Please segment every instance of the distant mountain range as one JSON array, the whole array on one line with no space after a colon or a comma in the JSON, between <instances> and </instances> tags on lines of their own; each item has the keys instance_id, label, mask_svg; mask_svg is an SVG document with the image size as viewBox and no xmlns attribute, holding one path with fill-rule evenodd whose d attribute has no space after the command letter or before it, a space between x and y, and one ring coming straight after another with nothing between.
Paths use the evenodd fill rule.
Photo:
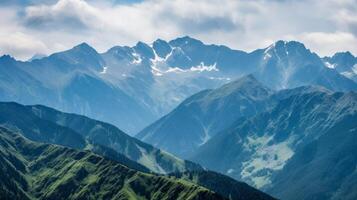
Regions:
<instances>
[{"instance_id":1,"label":"distant mountain range","mask_svg":"<svg viewBox=\"0 0 357 200\"><path fill-rule=\"evenodd\" d=\"M1 199L54 199L62 198L67 199L221 199L244 200L250 199L267 200L273 200L274 198L244 183L236 181L224 175L202 169L199 165L186 161L181 160L127 135L112 125L90 119L86 117L72 114L63 113L44 106L25 106L14 103L1 103L0 111L0 189Z\"/></svg>"},{"instance_id":2,"label":"distant mountain range","mask_svg":"<svg viewBox=\"0 0 357 200\"><path fill-rule=\"evenodd\" d=\"M357 81L357 57L353 56L350 52L340 52L338 53L337 53L331 57L324 57L323 60L325 63L327 67L331 68L336 70L343 75L355 81Z\"/></svg>"},{"instance_id":3,"label":"distant mountain range","mask_svg":"<svg viewBox=\"0 0 357 200\"><path fill-rule=\"evenodd\" d=\"M239 180L243 180L279 198L286 199L355 199L357 185L354 179L356 171L357 157L355 153L357 123L357 92L336 92L317 86L303 86L292 89L274 91L267 88L251 75L249 75L214 90L208 90L195 94L187 99L171 112L143 130L136 136L158 147L183 157L188 158L210 169L224 173Z\"/></svg>"},{"instance_id":4,"label":"distant mountain range","mask_svg":"<svg viewBox=\"0 0 357 200\"><path fill-rule=\"evenodd\" d=\"M218 45L207 45L198 40L188 37L181 37L168 42L158 39L149 45L139 41L134 47L122 46L116 46L103 53L99 53L94 49L85 43L80 44L67 51L56 53L49 56L36 56L29 61L25 62L18 61L7 55L0 57L0 101L14 101L25 104L43 104L63 111L86 115L94 118L112 123L132 135L138 132L152 122L166 114L188 97L202 90L215 88L245 75L252 74L262 83L273 90L296 87L304 85L319 85L334 91L348 91L357 89L355 78L356 58L348 53L339 53L332 57L321 58L307 49L299 42L291 42L279 41L264 49L259 49L249 53Z\"/></svg>"}]
</instances>

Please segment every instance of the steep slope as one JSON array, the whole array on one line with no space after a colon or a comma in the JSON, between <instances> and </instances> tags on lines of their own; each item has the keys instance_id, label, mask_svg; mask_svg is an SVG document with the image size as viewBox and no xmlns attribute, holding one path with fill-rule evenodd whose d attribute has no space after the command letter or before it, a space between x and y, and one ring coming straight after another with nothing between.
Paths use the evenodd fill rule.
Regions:
<instances>
[{"instance_id":1,"label":"steep slope","mask_svg":"<svg viewBox=\"0 0 357 200\"><path fill-rule=\"evenodd\" d=\"M23 135L32 140L42 142L62 145L78 149L88 149L102 155L106 156L124 163L130 167L143 171L148 171L143 165L156 173L166 173L176 171L180 171L200 169L199 165L186 161L180 159L129 136L114 126L109 124L98 121L79 115L63 113L47 107L41 106L25 106L15 103L0 103L0 123L15 130L19 130ZM140 163L140 165L132 161Z\"/></svg>"},{"instance_id":2,"label":"steep slope","mask_svg":"<svg viewBox=\"0 0 357 200\"><path fill-rule=\"evenodd\" d=\"M209 189L229 199L234 200L252 200L250 199L259 200L271 200L276 199L242 182L239 182L227 176L211 171L190 171L192 172L174 173L169 175L178 178L190 181Z\"/></svg>"},{"instance_id":3,"label":"steep slope","mask_svg":"<svg viewBox=\"0 0 357 200\"><path fill-rule=\"evenodd\" d=\"M62 110L92 117L99 120L107 121L120 126L126 131L132 133L136 131L136 126L144 126L149 121L154 119L150 112L121 90L113 85L95 77L83 74L76 75L70 80L69 84L64 87L61 94L61 101L63 101L60 107L54 107Z\"/></svg>"},{"instance_id":4,"label":"steep slope","mask_svg":"<svg viewBox=\"0 0 357 200\"><path fill-rule=\"evenodd\" d=\"M261 51L260 63L252 74L264 84L274 89L282 89L293 88L306 85L318 85L334 91L349 91L357 89L355 82L339 74L335 69L327 68L319 56L308 49L301 43L294 41L289 42L283 41L278 41L267 48L256 51Z\"/></svg>"},{"instance_id":5,"label":"steep slope","mask_svg":"<svg viewBox=\"0 0 357 200\"><path fill-rule=\"evenodd\" d=\"M130 122L143 126L154 119L150 112L123 91L118 87L102 79L99 75L104 69L105 65L104 61L99 53L87 44L83 43L63 52L56 53L44 58L33 60L29 62L20 62L6 56L0 58L0 69L3 73L0 83L0 99L3 101L14 101L26 104L41 104L50 106L61 110L73 112L89 116L114 123L127 131L134 132L136 127Z\"/></svg>"},{"instance_id":6,"label":"steep slope","mask_svg":"<svg viewBox=\"0 0 357 200\"><path fill-rule=\"evenodd\" d=\"M340 73L345 76L355 81L357 81L357 58L349 52L340 52L335 54L331 57L324 57L323 59L325 63L326 67L335 69Z\"/></svg>"},{"instance_id":7,"label":"steep slope","mask_svg":"<svg viewBox=\"0 0 357 200\"><path fill-rule=\"evenodd\" d=\"M1 175L0 184L1 198L8 199L223 199L223 198L205 188L196 185L187 181L149 174L137 172L115 162L86 151L79 151L59 146L32 142L13 132L1 127L0 130L0 167Z\"/></svg>"},{"instance_id":8,"label":"steep slope","mask_svg":"<svg viewBox=\"0 0 357 200\"><path fill-rule=\"evenodd\" d=\"M357 142L357 130L356 128L357 116L352 114L351 117L337 124L324 135L320 138L298 149L295 155L287 164L286 167L273 178L272 182L273 188L267 190L281 199L312 199L316 200L323 199L342 199L351 200L357 198L357 168L357 152L356 148Z\"/></svg>"},{"instance_id":9,"label":"steep slope","mask_svg":"<svg viewBox=\"0 0 357 200\"><path fill-rule=\"evenodd\" d=\"M42 83L21 68L25 64L17 61L15 59L7 55L5 55L0 57L0 96L2 101L9 101L14 100L24 102L34 103L38 101L48 102L54 99L54 95L52 91ZM47 94L46 98L42 97L43 92Z\"/></svg>"},{"instance_id":10,"label":"steep slope","mask_svg":"<svg viewBox=\"0 0 357 200\"><path fill-rule=\"evenodd\" d=\"M243 180L254 185L259 188L263 188L273 184L272 178L282 170L290 161L294 159L296 152L305 145L315 141L322 137L332 130L339 131L339 127L356 127L357 123L352 123L357 114L357 94L353 92L347 93L332 93L321 88L304 87L295 89L280 91L271 97L277 100L277 104L271 109L250 118L240 118L230 127L218 134L198 149L196 154L192 159L206 167L213 169L234 177L239 180ZM308 179L308 174L299 174L302 178L306 178L306 184L313 180ZM329 167L337 167L337 165L333 165ZM341 129L342 134L345 129ZM282 175L280 178L285 179ZM341 179L335 181L343 181ZM349 148L348 145L344 148Z\"/></svg>"},{"instance_id":11,"label":"steep slope","mask_svg":"<svg viewBox=\"0 0 357 200\"><path fill-rule=\"evenodd\" d=\"M27 62L20 62L6 56L0 57L0 70L2 74L0 82L0 101L14 101L26 104L41 104L65 111L84 115L112 123L131 135L135 134L173 109L186 98L202 90L216 88L247 74L253 74L262 83L273 89L281 89L313 84L325 87L335 91L357 90L357 84L339 72L338 68L334 69L325 67L325 61L309 50L302 44L298 42L291 42L279 41L266 48L256 50L250 53L232 49L222 45L206 44L198 40L186 36L169 41L157 40L150 44L139 42L132 47L124 46L116 46L103 53L99 53L86 43L79 44L71 49ZM339 63L350 62L344 56Z\"/></svg>"},{"instance_id":12,"label":"steep slope","mask_svg":"<svg viewBox=\"0 0 357 200\"><path fill-rule=\"evenodd\" d=\"M244 116L252 116L265 109L268 104L265 100L272 94L272 91L262 85L251 75L249 75L227 84L214 90L206 90L194 95L190 97L180 104L177 108L139 133L136 137L144 141L182 157L187 157L194 152L197 148L205 143L218 132L231 124L238 118Z\"/></svg>"},{"instance_id":13,"label":"steep slope","mask_svg":"<svg viewBox=\"0 0 357 200\"><path fill-rule=\"evenodd\" d=\"M106 73L99 75L104 79L120 88L153 113L158 118L165 114L187 97L201 90L218 86L227 81L226 78L220 79L216 79L217 71L213 66L206 66L204 63L192 64L190 69L184 69L180 61L173 61L175 56L181 52L178 48L171 46L168 42L161 40L156 40L151 46L140 41L134 47L121 46L117 46L110 49L101 55L106 63Z\"/></svg>"}]
</instances>

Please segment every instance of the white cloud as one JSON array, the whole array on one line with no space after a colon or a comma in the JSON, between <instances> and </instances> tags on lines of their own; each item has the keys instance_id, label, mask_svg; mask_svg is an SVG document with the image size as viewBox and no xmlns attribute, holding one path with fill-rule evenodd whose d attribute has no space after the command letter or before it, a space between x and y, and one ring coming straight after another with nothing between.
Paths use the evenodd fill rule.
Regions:
<instances>
[{"instance_id":1,"label":"white cloud","mask_svg":"<svg viewBox=\"0 0 357 200\"><path fill-rule=\"evenodd\" d=\"M258 48L262 48L279 39L288 39L299 40L307 44L305 45L321 55L329 55L336 51L349 50L357 55L357 47L350 45L356 40L357 30L357 5L356 0L328 0L324 1L312 0L284 0L280 1L266 0L197 0L193 1L189 0L150 0L128 4L114 4L112 0L103 1L97 0L60 0L54 3L50 1L30 6L12 6L0 5L1 10L11 10L12 14L10 18L1 12L0 24L2 28L0 34L10 37L14 32L18 32L29 37L38 44L43 43L43 48L34 48L32 53L28 48L24 50L20 49L9 51L0 43L1 52L7 52L19 57L24 58L36 53L48 53L69 48L83 41L88 42L101 52L115 45L133 45L138 41L151 42L158 38L169 40L179 36L188 35L202 40L207 43L223 44L235 48L249 51Z\"/></svg>"},{"instance_id":2,"label":"white cloud","mask_svg":"<svg viewBox=\"0 0 357 200\"><path fill-rule=\"evenodd\" d=\"M345 32L336 32L332 33L318 32L312 32L310 33L303 33L301 36L297 37L301 39L299 40L305 43L305 44L313 49L318 49L320 54L325 55L330 55L338 51L350 51L355 52L356 49L357 39L353 34Z\"/></svg>"},{"instance_id":3,"label":"white cloud","mask_svg":"<svg viewBox=\"0 0 357 200\"><path fill-rule=\"evenodd\" d=\"M25 23L30 26L33 26L41 28L66 28L68 27L75 30L79 28L83 29L87 26L90 26L93 22L98 21L97 10L84 1L82 0L59 0L56 4L50 5L46 5L30 6L25 9Z\"/></svg>"},{"instance_id":4,"label":"white cloud","mask_svg":"<svg viewBox=\"0 0 357 200\"><path fill-rule=\"evenodd\" d=\"M5 54L16 55L17 58L27 58L29 54L30 55L33 55L34 51L35 50L39 52L44 52L48 51L46 46L43 42L21 32L16 32L5 36L4 35L0 35L0 54Z\"/></svg>"}]
</instances>

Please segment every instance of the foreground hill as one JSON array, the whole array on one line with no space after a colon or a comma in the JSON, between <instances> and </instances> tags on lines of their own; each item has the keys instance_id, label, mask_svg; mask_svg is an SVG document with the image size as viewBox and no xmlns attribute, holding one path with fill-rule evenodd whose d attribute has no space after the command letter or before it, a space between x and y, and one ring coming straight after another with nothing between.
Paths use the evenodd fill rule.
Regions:
<instances>
[{"instance_id":1,"label":"foreground hill","mask_svg":"<svg viewBox=\"0 0 357 200\"><path fill-rule=\"evenodd\" d=\"M236 181L234 179L216 172L203 170L198 171L194 171L179 173L173 173L168 175L172 176L193 182L204 187L216 192L227 198L231 200L253 200L251 199L258 200L258 199L265 200L271 200L276 199L252 187L245 183Z\"/></svg>"},{"instance_id":2,"label":"foreground hill","mask_svg":"<svg viewBox=\"0 0 357 200\"><path fill-rule=\"evenodd\" d=\"M224 199L224 198L205 188L184 180L171 178L138 172L128 168L118 163L107 159L87 151L79 151L61 146L31 142L20 135L0 126L0 187L1 199L98 199L180 199L184 200L191 199Z\"/></svg>"},{"instance_id":3,"label":"foreground hill","mask_svg":"<svg viewBox=\"0 0 357 200\"><path fill-rule=\"evenodd\" d=\"M122 162L130 167L143 171L151 171L159 173L167 173L177 171L196 170L201 168L199 165L186 161L180 159L172 155L127 135L123 132L114 126L109 124L78 115L65 113L43 106L25 106L15 103L0 103L0 123L13 130L17 130L26 137L34 141L43 142L61 145L78 149L87 149Z\"/></svg>"}]
</instances>

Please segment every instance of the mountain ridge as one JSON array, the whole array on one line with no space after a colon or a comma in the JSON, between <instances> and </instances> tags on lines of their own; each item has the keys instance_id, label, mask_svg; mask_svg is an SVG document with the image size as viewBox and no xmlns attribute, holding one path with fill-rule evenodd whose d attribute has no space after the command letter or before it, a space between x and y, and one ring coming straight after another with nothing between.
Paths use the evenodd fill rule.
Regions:
<instances>
[{"instance_id":1,"label":"mountain ridge","mask_svg":"<svg viewBox=\"0 0 357 200\"><path fill-rule=\"evenodd\" d=\"M268 47L250 52L235 50L223 45L206 44L197 39L185 36L167 41L159 39L150 44L139 42L133 46L115 46L102 53L97 52L94 48L84 42L68 50L52 54L48 56L28 62L23 62L14 60L5 62L5 56L0 61L1 73L9 75L0 82L0 101L15 101L25 104L42 104L68 112L73 112L112 123L132 135L137 133L149 124L166 114L186 98L202 90L217 88L230 81L245 75L252 74L262 83L272 89L279 89L296 87L304 85L319 85L334 91L342 91L357 90L357 83L338 70L328 68L324 59L309 50L301 43L294 41L278 41ZM101 97L108 97L114 93L113 97L101 101ZM93 91L83 92L89 88L94 88ZM114 105L112 109L105 105L108 104ZM135 122L136 126L131 126L129 122ZM90 102L88 96L96 100ZM82 102L76 105L75 101Z\"/></svg>"},{"instance_id":2,"label":"mountain ridge","mask_svg":"<svg viewBox=\"0 0 357 200\"><path fill-rule=\"evenodd\" d=\"M124 165L129 165L133 168L160 173L166 173L176 171L184 171L190 169L202 169L199 165L178 158L151 146L127 135L115 126L75 114L63 113L54 109L43 106L26 106L16 103L2 103L0 105L0 124L4 124L9 127L19 131L29 139L40 142L44 142L61 145L81 150L85 149L89 149L99 154L110 157L120 162L124 162ZM135 165L134 161L140 163ZM21 114L22 118L17 117Z\"/></svg>"},{"instance_id":3,"label":"mountain ridge","mask_svg":"<svg viewBox=\"0 0 357 200\"><path fill-rule=\"evenodd\" d=\"M182 157L186 158L200 146L206 142L218 132L230 124L237 118L245 116L251 116L257 113L265 107L264 99L271 95L272 91L261 84L252 75L248 75L213 90L204 90L188 98L184 101L175 109L167 115L157 121L136 135L140 139Z\"/></svg>"},{"instance_id":4,"label":"mountain ridge","mask_svg":"<svg viewBox=\"0 0 357 200\"><path fill-rule=\"evenodd\" d=\"M41 140L47 143L31 141L23 136L32 136L28 133L24 134L23 127L27 127L26 120L20 120L16 123L7 120L6 127L0 124L0 162L1 170L5 170L4 175L10 174L10 177L0 179L0 190L5 198L26 199L51 199L59 195L68 199L76 199L80 198L93 199L111 198L116 199L118 195L123 199L192 199L221 199L244 200L251 197L255 199L268 200L275 199L243 183L238 182L223 175L198 168L191 168L187 166L186 170L194 170L181 173L176 171L174 174L160 175L131 160L107 147L98 145L98 141L93 138L89 148L80 148L72 149L73 145L67 143L59 144L55 141ZM59 134L73 135L73 129L82 135L89 130L90 124L97 121L82 117L66 116L53 109L42 106L23 106L22 109L32 112L49 122L55 122L69 127ZM233 185L234 191L224 189L226 184ZM35 132L40 135L46 136L46 132L40 129ZM21 114L22 119L31 117L21 112L11 112ZM195 180L178 176L192 177L197 176L201 179ZM0 122L11 118L0 115ZM18 105L15 103L5 103L8 107ZM4 115L4 105L0 105L1 111ZM75 125L81 123L82 128ZM33 141L39 139L32 137ZM61 129L58 125L56 130Z\"/></svg>"},{"instance_id":5,"label":"mountain ridge","mask_svg":"<svg viewBox=\"0 0 357 200\"><path fill-rule=\"evenodd\" d=\"M315 144L328 135L334 135L338 141L343 139L337 134L347 134L343 126L352 130L357 125L352 122L355 118L357 111L357 92L333 92L316 87L301 87L278 92L271 97L279 102L268 110L249 118L238 119L232 125L215 136L204 145L199 148L191 159L210 169L221 172L252 184L263 190L267 191L269 187L273 187L272 191L278 198L297 199L313 198L314 191L304 187L310 181L324 180L322 177L314 178L308 173L298 173L293 181L285 170L290 169L292 174L295 168L302 170L307 164L300 160L299 166L293 164L297 158L301 158L301 149L309 148L315 148ZM292 187L289 193L279 189L289 187L284 179L289 177L290 185L298 178L300 182L297 187ZM333 181L324 182L325 191L333 192L331 185L341 183L342 179L337 178ZM331 167L338 167L331 163L331 158L327 149L324 155L325 162L329 162ZM351 144L338 146L342 152L354 144L351 140ZM318 163L319 158L315 156L315 160L311 160L311 165ZM298 191L304 191L300 197L294 196ZM306 152L311 150L305 150L304 157L310 157ZM322 176L316 168L315 175ZM357 158L350 158L351 162L356 162ZM218 150L224 145L224 150ZM326 199L322 196L317 199ZM347 163L345 167L352 166ZM281 184L275 186L275 182Z\"/></svg>"},{"instance_id":6,"label":"mountain ridge","mask_svg":"<svg viewBox=\"0 0 357 200\"><path fill-rule=\"evenodd\" d=\"M56 199L60 198L73 199L167 199L224 199L223 197L205 188L183 180L148 174L137 172L110 160L104 158L87 151L79 151L59 146L32 142L19 135L1 127L0 130L0 160L1 170L0 189L4 198L21 199Z\"/></svg>"}]
</instances>

